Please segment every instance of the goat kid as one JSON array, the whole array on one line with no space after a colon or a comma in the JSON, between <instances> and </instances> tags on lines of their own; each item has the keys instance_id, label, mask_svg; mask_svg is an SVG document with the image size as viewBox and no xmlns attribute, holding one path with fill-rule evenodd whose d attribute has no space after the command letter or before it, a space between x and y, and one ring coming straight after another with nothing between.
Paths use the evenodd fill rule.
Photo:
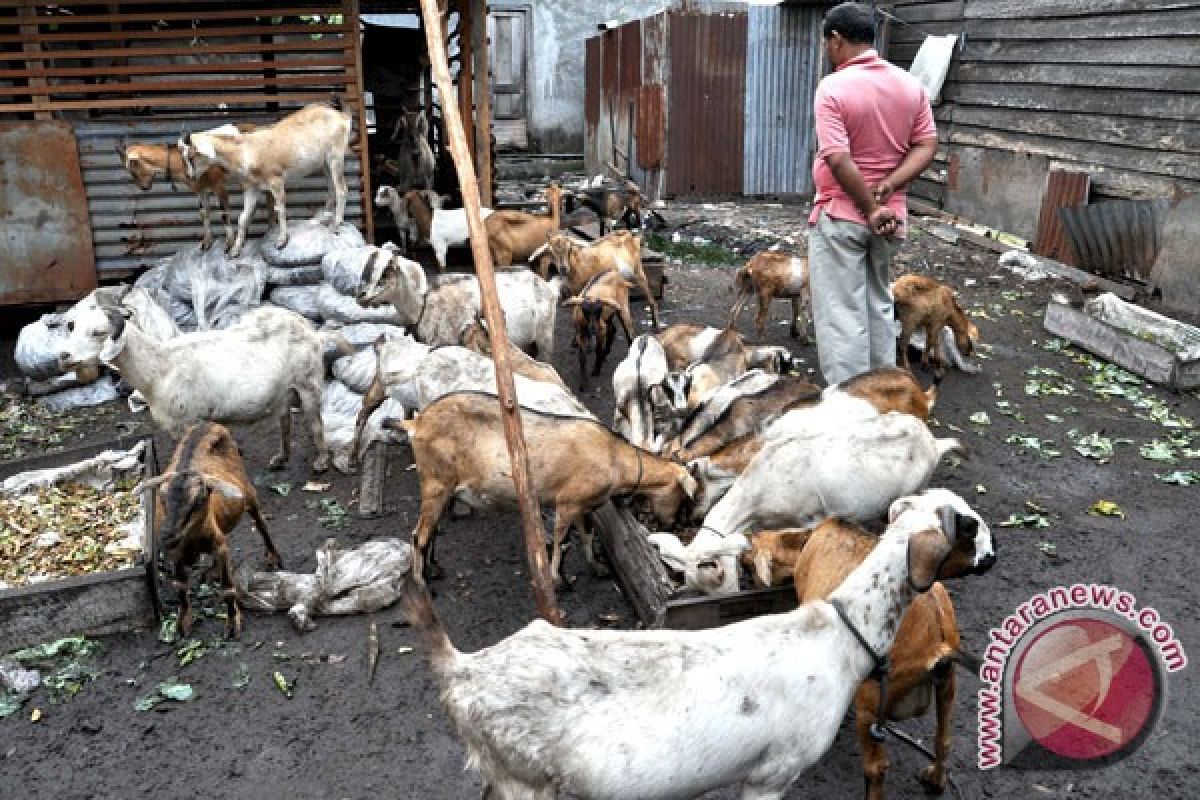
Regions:
<instances>
[{"instance_id":1,"label":"goat kid","mask_svg":"<svg viewBox=\"0 0 1200 800\"><path fill-rule=\"evenodd\" d=\"M616 333L614 318L619 322L628 343L632 343L633 322L629 309L629 294L632 284L616 272L605 272L594 277L578 296L568 298L562 305L571 308L575 330L574 342L579 354L581 390L587 391L588 385L586 361L589 344L594 354L593 376L598 376L611 349Z\"/></svg>"},{"instance_id":2,"label":"goat kid","mask_svg":"<svg viewBox=\"0 0 1200 800\"><path fill-rule=\"evenodd\" d=\"M492 213L485 221L489 247L494 264L499 267L528 262L534 252L544 245L549 237L561 227L561 214L562 188L552 183L545 191L548 213L540 215L514 210L503 210Z\"/></svg>"},{"instance_id":3,"label":"goat kid","mask_svg":"<svg viewBox=\"0 0 1200 800\"><path fill-rule=\"evenodd\" d=\"M795 610L699 631L628 631L563 629L538 620L510 637L472 655L458 651L448 637L424 588L410 580L404 587L406 616L424 641L432 670L440 685L442 703L466 748L468 765L482 772L485 796L507 800L547 800L561 792L589 800L678 800L736 784L745 800L780 800L799 776L821 758L833 742L853 695L891 649L905 608L937 580L983 573L995 559L987 534L968 535L955 525L953 512L908 509L894 518L874 550L827 599L810 602Z\"/></svg>"},{"instance_id":4,"label":"goat kid","mask_svg":"<svg viewBox=\"0 0 1200 800\"><path fill-rule=\"evenodd\" d=\"M569 234L557 233L549 237L547 244L553 262L560 273L566 277L568 291L575 295L596 277L604 272L615 271L639 288L650 306L654 331L659 329L658 303L650 289L641 258L641 237L625 231L618 231L590 243L582 243Z\"/></svg>"},{"instance_id":5,"label":"goat kid","mask_svg":"<svg viewBox=\"0 0 1200 800\"><path fill-rule=\"evenodd\" d=\"M212 164L217 164L242 183L244 206L239 219L236 237L228 248L231 256L240 255L251 217L261 194L267 191L273 196L278 227L277 248L283 249L288 241L286 213L286 182L324 169L329 187L325 211L331 215L329 225L335 231L343 222L347 190L343 164L349 145L352 121L335 96L334 107L317 104L307 106L274 124L243 133L231 125L193 134L185 132L177 145L188 178L194 180Z\"/></svg>"},{"instance_id":6,"label":"goat kid","mask_svg":"<svg viewBox=\"0 0 1200 800\"><path fill-rule=\"evenodd\" d=\"M561 545L571 526L581 531L586 560L597 572L591 533L584 516L615 496L631 495L637 500L649 501L649 509L662 524L673 524L679 512L694 491L696 485L685 467L633 448L593 419L541 413L522 407L522 421L529 452L530 481L541 503L555 505L551 567L556 584L561 586ZM420 515L414 535L414 573L424 582L426 563L433 578L441 571L431 559L427 560L437 524L450 501L456 497L477 508L514 507L516 500L499 406L494 395L468 392L445 395L402 426L408 433L420 479L421 495Z\"/></svg>"},{"instance_id":7,"label":"goat kid","mask_svg":"<svg viewBox=\"0 0 1200 800\"><path fill-rule=\"evenodd\" d=\"M164 473L139 485L135 491L154 492L158 537L173 566L174 586L181 600L177 626L182 636L188 636L193 626L193 617L188 591L188 574L201 554L211 554L218 573L227 610L226 635L231 638L241 637L242 615L236 595L228 539L245 512L251 516L266 548L266 564L271 569L279 569L283 563L272 541L259 507L255 488L246 473L238 446L226 428L216 423L203 423L189 428L180 440Z\"/></svg>"},{"instance_id":8,"label":"goat kid","mask_svg":"<svg viewBox=\"0 0 1200 800\"><path fill-rule=\"evenodd\" d=\"M738 294L738 298L731 312L729 327L733 327L746 303L752 295L757 296L758 310L755 320L756 331L761 340L765 335L765 323L769 316L770 304L774 298L790 298L792 311L789 331L791 338L798 338L807 327L801 316L801 309L811 306L808 276L808 259L774 251L764 251L755 255L734 274L734 289Z\"/></svg>"},{"instance_id":9,"label":"goat kid","mask_svg":"<svg viewBox=\"0 0 1200 800\"><path fill-rule=\"evenodd\" d=\"M926 346L922 354L921 365L927 368L932 364L935 374L940 375L945 371L941 342L941 330L948 326L953 333L956 348L963 357L970 356L979 337L978 328L967 318L952 289L930 277L910 274L899 277L891 286L895 304L896 316L900 323L900 331L897 346L897 360L902 367L909 368L908 346L913 333L919 328L924 330Z\"/></svg>"},{"instance_id":10,"label":"goat kid","mask_svg":"<svg viewBox=\"0 0 1200 800\"><path fill-rule=\"evenodd\" d=\"M375 204L391 209L398 228L408 231L415 231L415 241L429 243L434 252L439 271L444 271L446 266L446 255L449 247L465 244L470 240L465 208L443 210L431 199L438 197L433 192L410 190L401 197L393 187L382 185L376 193ZM482 207L481 214L485 220L493 213L492 209Z\"/></svg>"}]
</instances>

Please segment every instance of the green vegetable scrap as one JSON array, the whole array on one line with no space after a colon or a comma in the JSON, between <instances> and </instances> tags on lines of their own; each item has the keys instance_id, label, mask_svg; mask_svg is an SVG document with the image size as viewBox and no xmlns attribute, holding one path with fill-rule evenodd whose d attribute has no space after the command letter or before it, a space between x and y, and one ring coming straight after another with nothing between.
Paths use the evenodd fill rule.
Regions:
<instances>
[{"instance_id":1,"label":"green vegetable scrap","mask_svg":"<svg viewBox=\"0 0 1200 800\"><path fill-rule=\"evenodd\" d=\"M180 681L176 678L172 677L158 684L153 691L136 699L133 706L136 711L148 711L154 708L166 700L177 702L188 702L195 698L195 691L191 685Z\"/></svg>"},{"instance_id":2,"label":"green vegetable scrap","mask_svg":"<svg viewBox=\"0 0 1200 800\"><path fill-rule=\"evenodd\" d=\"M999 527L1019 527L1041 529L1050 527L1050 520L1045 514L1035 513L1021 513L1013 512L1006 519L998 523Z\"/></svg>"},{"instance_id":3,"label":"green vegetable scrap","mask_svg":"<svg viewBox=\"0 0 1200 800\"><path fill-rule=\"evenodd\" d=\"M1052 458L1061 456L1061 451L1058 450L1054 442L1049 440L1043 440L1035 436L1026 436L1014 434L1005 438L1005 443L1019 446L1023 449L1032 450L1036 452L1044 458Z\"/></svg>"},{"instance_id":4,"label":"green vegetable scrap","mask_svg":"<svg viewBox=\"0 0 1200 800\"><path fill-rule=\"evenodd\" d=\"M989 415L985 412L981 411L971 414L969 418L968 418L970 422L976 425L983 426L991 425L991 421Z\"/></svg>"},{"instance_id":5,"label":"green vegetable scrap","mask_svg":"<svg viewBox=\"0 0 1200 800\"><path fill-rule=\"evenodd\" d=\"M348 522L348 512L335 498L324 498L314 501L309 501L305 505L309 510L317 509L321 512L317 519L318 523L327 529L338 530L345 528Z\"/></svg>"},{"instance_id":6,"label":"green vegetable scrap","mask_svg":"<svg viewBox=\"0 0 1200 800\"><path fill-rule=\"evenodd\" d=\"M1125 514L1118 504L1109 500L1098 500L1089 507L1088 513L1093 515L1114 516L1124 519Z\"/></svg>"},{"instance_id":7,"label":"green vegetable scrap","mask_svg":"<svg viewBox=\"0 0 1200 800\"><path fill-rule=\"evenodd\" d=\"M1174 464L1178 458L1175 450L1169 442L1154 439L1149 442L1142 444L1139 450L1139 454L1146 459L1163 463Z\"/></svg>"},{"instance_id":8,"label":"green vegetable scrap","mask_svg":"<svg viewBox=\"0 0 1200 800\"><path fill-rule=\"evenodd\" d=\"M293 698L294 689L296 682L294 678L290 683L280 671L274 671L272 675L274 683L280 692L289 700Z\"/></svg>"},{"instance_id":9,"label":"green vegetable scrap","mask_svg":"<svg viewBox=\"0 0 1200 800\"><path fill-rule=\"evenodd\" d=\"M1155 478L1162 482L1169 484L1183 486L1189 486L1200 484L1200 471L1194 470L1177 470L1166 474L1155 474Z\"/></svg>"}]
</instances>

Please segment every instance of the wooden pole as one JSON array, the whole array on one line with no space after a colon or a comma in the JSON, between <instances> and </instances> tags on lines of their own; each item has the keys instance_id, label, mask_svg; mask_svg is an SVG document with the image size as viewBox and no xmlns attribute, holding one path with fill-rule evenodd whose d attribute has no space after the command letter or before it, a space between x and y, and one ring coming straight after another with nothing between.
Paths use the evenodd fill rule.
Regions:
<instances>
[{"instance_id":1,"label":"wooden pole","mask_svg":"<svg viewBox=\"0 0 1200 800\"><path fill-rule=\"evenodd\" d=\"M353 88L355 95L346 105L356 109L358 133L358 151L362 183L361 190L365 235L367 242L375 243L373 192L371 184L371 161L370 157L361 43L362 39L359 9L359 0L347 0L343 7L343 11L349 30L344 34L350 47L355 63L355 80ZM376 111L377 123L379 118L377 106Z\"/></svg>"},{"instance_id":2,"label":"wooden pole","mask_svg":"<svg viewBox=\"0 0 1200 800\"><path fill-rule=\"evenodd\" d=\"M444 127L457 173L467 218L472 253L480 288L482 305L491 340L499 400L528 557L531 583L539 614L551 624L562 625L548 566L540 508L533 494L528 467L528 457L508 354L508 338L496 288L494 273L481 213L479 189L449 73L446 45L437 0L421 0L430 62L442 102Z\"/></svg>"},{"instance_id":3,"label":"wooden pole","mask_svg":"<svg viewBox=\"0 0 1200 800\"><path fill-rule=\"evenodd\" d=\"M458 78L459 106L462 119L471 120L474 116L474 70L473 47L474 43L473 30L472 9L470 0L458 0L459 28L459 58L460 64ZM468 150L472 155L475 153L474 126L464 123L464 134Z\"/></svg>"},{"instance_id":4,"label":"wooden pole","mask_svg":"<svg viewBox=\"0 0 1200 800\"><path fill-rule=\"evenodd\" d=\"M476 103L475 130L477 175L481 181L481 201L485 207L494 206L493 187L492 145L490 89L490 63L486 0L470 0L470 13L473 18L475 91Z\"/></svg>"}]
</instances>

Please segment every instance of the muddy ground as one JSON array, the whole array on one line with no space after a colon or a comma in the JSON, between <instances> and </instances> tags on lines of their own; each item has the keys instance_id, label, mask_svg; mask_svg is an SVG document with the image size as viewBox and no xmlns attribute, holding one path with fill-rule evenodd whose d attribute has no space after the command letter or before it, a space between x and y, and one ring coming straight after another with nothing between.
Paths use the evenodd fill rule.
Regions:
<instances>
[{"instance_id":1,"label":"muddy ground","mask_svg":"<svg viewBox=\"0 0 1200 800\"><path fill-rule=\"evenodd\" d=\"M376 615L383 652L373 686L366 681L366 617L319 619L316 632L298 636L283 615L248 615L241 643L223 643L218 619L201 619L195 635L213 648L186 667L153 630L107 638L94 661L101 673L72 699L56 704L40 689L21 712L0 722L0 798L196 797L269 798L466 798L479 796L478 777L462 770L463 753L436 701L434 686L414 640L394 609ZM1036 592L1077 581L1111 583L1132 592L1171 624L1184 646L1200 646L1191 515L1200 509L1197 489L1160 482L1154 475L1200 468L1200 460L1182 458L1169 465L1140 456L1141 445L1190 430L1164 427L1163 421L1200 418L1200 399L1153 387L1132 387L1161 400L1156 420L1125 397L1101 394L1108 385L1127 392L1133 384L1085 381L1094 370L1075 349L1058 347L1041 329L1041 313L1051 292L1070 287L1053 279L1029 284L996 266L995 254L966 244L952 246L918 229L903 248L897 267L930 273L959 287L987 342L982 375L949 374L935 413L938 435L959 434L973 453L970 460L940 469L934 481L965 495L990 522L1000 542L999 563L989 574L952 585L965 645L982 651L988 630ZM1092 771L1034 772L1005 769L984 773L975 768L977 678L960 671L952 768L963 797L1195 797L1200 791L1193 743L1200 734L1195 668L1171 676L1165 717L1141 750L1116 766ZM534 616L517 518L499 514L449 522L438 552L448 577L436 585L437 603L457 646L470 651L516 631ZM316 546L332 535L348 546L379 536L407 536L417 518L417 481L406 454L396 447L387 487L388 513L380 519L346 518L340 531L322 527L314 500L335 497L341 507L353 509L358 479L333 473L331 490L320 495L298 491L308 475L309 443L302 438L293 465L283 473L266 473L276 431L265 423L237 433L288 569L312 571ZM735 258L701 242L695 256L726 263L783 236L803 240L803 210L791 206L673 206L665 216L683 227L682 246L696 236L738 249ZM731 303L731 267L672 260L663 321L723 323ZM615 583L589 576L575 547L565 566L580 579L560 600L571 625L636 625ZM851 725L845 724L830 752L787 796L791 798L859 797L863 782ZM150 425L145 417L108 409L60 432L62 444L111 437L119 424ZM924 758L892 741L888 795L895 798L925 796L914 777ZM193 685L196 699L136 712L135 699L173 675ZM1075 452L1070 432L1123 438L1106 464ZM598 385L584 400L603 418L611 417L610 371L625 349L621 342ZM246 521L235 536L235 561L260 559L262 550ZM573 383L578 379L564 318L560 323L556 364ZM766 340L791 346L780 301ZM1118 503L1125 518L1090 515L1087 510L1099 499ZM276 669L295 682L294 698L286 699L271 680ZM928 741L934 727L928 719L901 726ZM999 527L1014 514L1042 527ZM809 367L815 366L814 348L795 346ZM751 312L745 312L739 328L752 337ZM285 483L293 488L286 496L270 487ZM10 351L15 319L4 333ZM970 422L983 411L991 424Z\"/></svg>"}]
</instances>

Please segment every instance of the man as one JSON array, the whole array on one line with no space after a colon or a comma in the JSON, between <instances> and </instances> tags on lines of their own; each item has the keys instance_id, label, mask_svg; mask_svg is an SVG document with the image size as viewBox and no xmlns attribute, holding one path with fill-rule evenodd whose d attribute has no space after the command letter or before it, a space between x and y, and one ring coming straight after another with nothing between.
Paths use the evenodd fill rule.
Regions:
<instances>
[{"instance_id":1,"label":"man","mask_svg":"<svg viewBox=\"0 0 1200 800\"><path fill-rule=\"evenodd\" d=\"M904 188L932 162L938 142L927 93L915 77L881 59L874 49L875 23L872 8L849 1L830 10L824 19L823 34L827 56L835 71L819 83L814 104L818 150L813 169L817 193L810 222L810 282L819 360L824 378L830 386L871 369L895 364L896 352L893 303L889 275L890 262L905 232L906 200Z\"/></svg>"}]
</instances>

